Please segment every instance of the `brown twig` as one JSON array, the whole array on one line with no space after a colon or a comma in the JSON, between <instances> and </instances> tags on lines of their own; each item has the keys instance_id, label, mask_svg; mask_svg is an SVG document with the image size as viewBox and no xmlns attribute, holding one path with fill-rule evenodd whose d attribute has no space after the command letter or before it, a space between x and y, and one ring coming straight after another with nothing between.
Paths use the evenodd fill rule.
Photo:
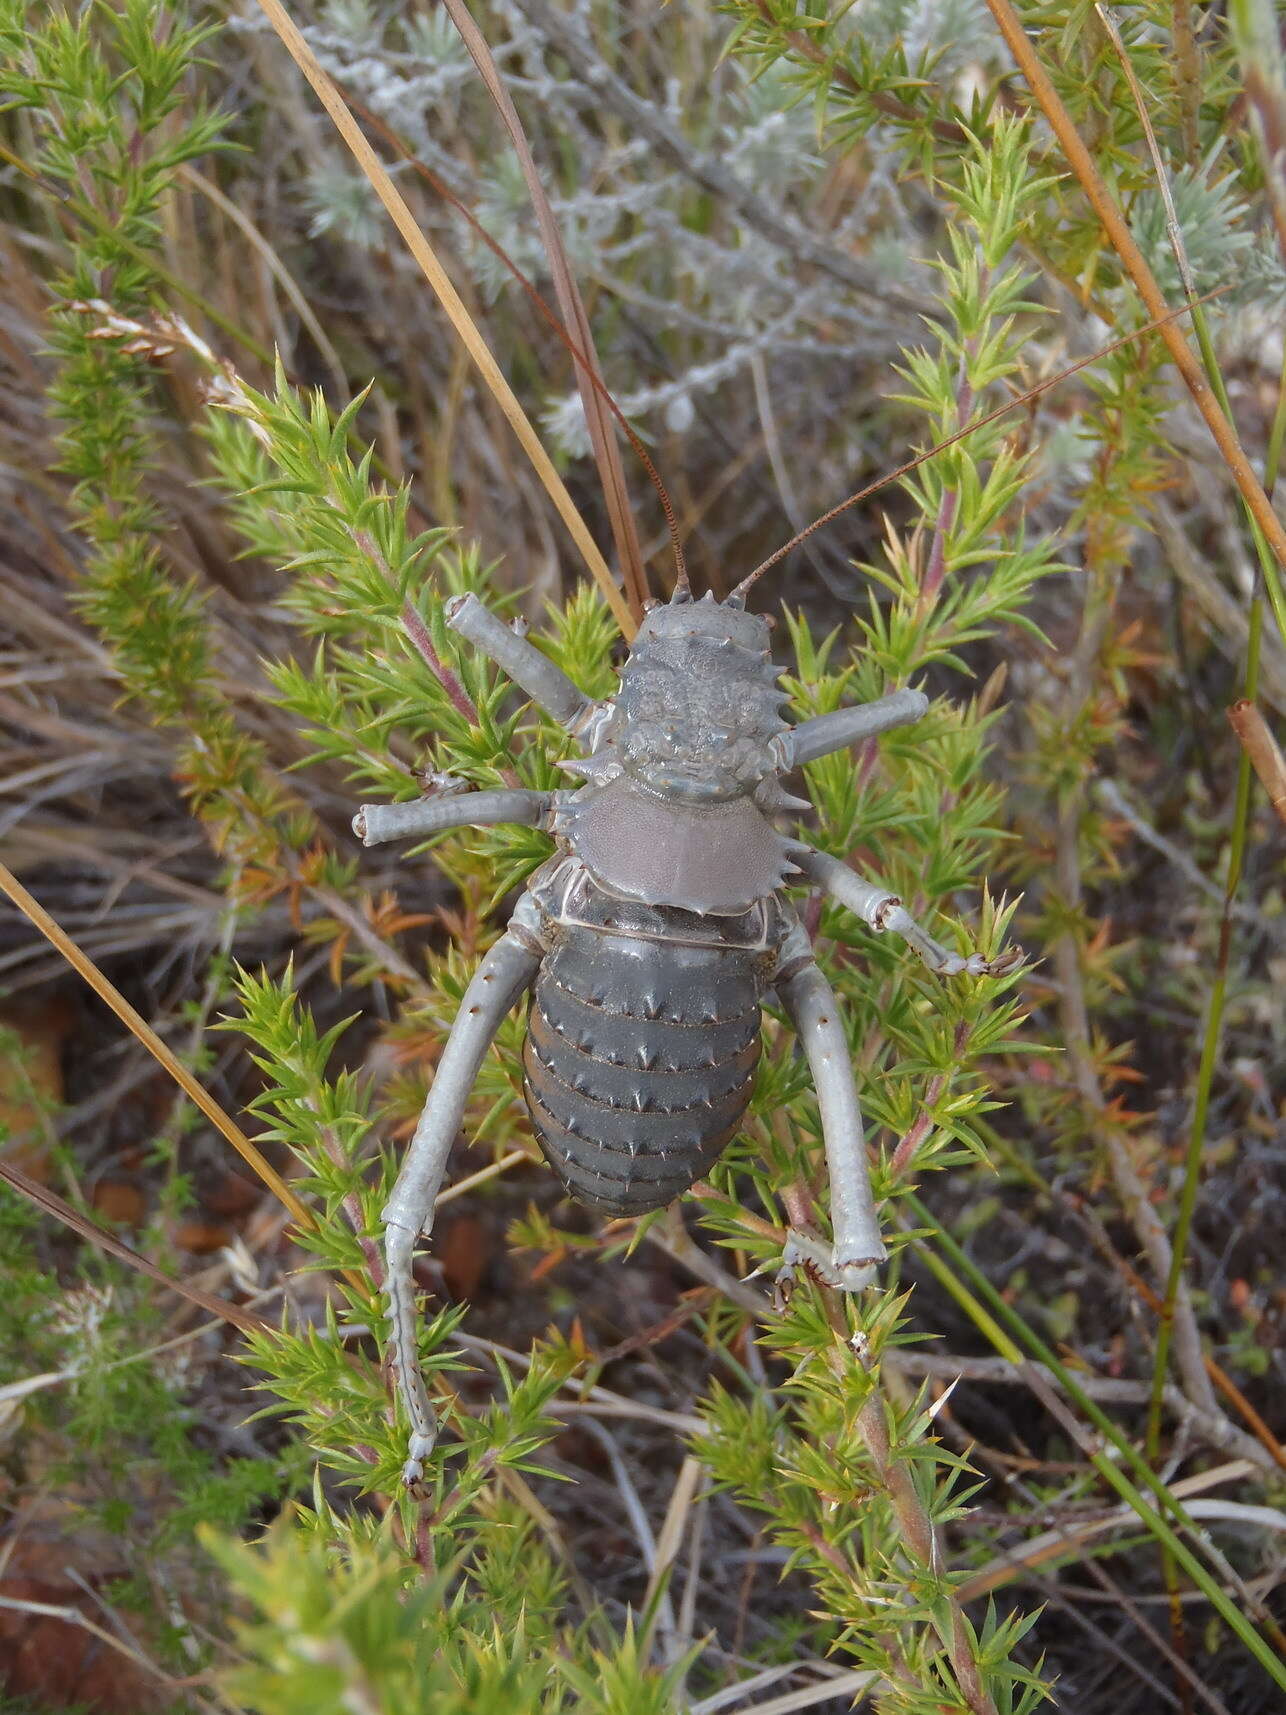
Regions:
<instances>
[{"instance_id":1,"label":"brown twig","mask_svg":"<svg viewBox=\"0 0 1286 1715\"><path fill-rule=\"evenodd\" d=\"M945 1092L951 1076L951 1069L935 1074L927 1086L916 1117L895 1148L889 1162L889 1175L894 1180L900 1177L933 1130L932 1110ZM956 1028L953 1041L954 1063L959 1065L973 1028L962 1021Z\"/></svg>"},{"instance_id":2,"label":"brown twig","mask_svg":"<svg viewBox=\"0 0 1286 1715\"><path fill-rule=\"evenodd\" d=\"M53 945L167 1071L302 1226L310 1230L316 1226L315 1218L231 1117L199 1083L155 1031L4 865L0 862L0 889Z\"/></svg>"},{"instance_id":3,"label":"brown twig","mask_svg":"<svg viewBox=\"0 0 1286 1715\"><path fill-rule=\"evenodd\" d=\"M1286 1456L1272 1438L1253 1437L1237 1429L1221 1412L1213 1416L1200 1410L1174 1384L1166 1384L1163 1403L1184 1434L1267 1474L1274 1463L1286 1466ZM912 1376L930 1376L948 1382L959 1379L985 1384L1028 1385L1024 1370L1004 1356L963 1356L902 1349L882 1359L896 1373ZM1119 1405L1146 1406L1150 1395L1149 1382L1096 1375L1086 1370L1077 1370L1077 1384L1092 1400ZM1036 1366L1052 1387L1058 1388L1057 1380ZM1213 1364L1209 1372L1218 1385L1222 1375ZM1135 1284L1144 1289L1147 1285L1135 1276ZM1156 1303L1155 1293L1146 1293Z\"/></svg>"},{"instance_id":4,"label":"brown twig","mask_svg":"<svg viewBox=\"0 0 1286 1715\"><path fill-rule=\"evenodd\" d=\"M1228 711L1228 719L1255 772L1264 788L1273 809L1281 820L1286 824L1286 761L1256 704L1246 699L1239 699Z\"/></svg>"},{"instance_id":5,"label":"brown twig","mask_svg":"<svg viewBox=\"0 0 1286 1715\"><path fill-rule=\"evenodd\" d=\"M518 7L594 92L595 100L611 108L685 176L730 207L747 226L782 249L793 260L809 263L870 299L880 300L917 315L924 305L890 287L875 270L824 241L797 220L768 207L753 186L730 171L722 161L692 149L675 131L672 121L619 80L587 41L545 0L516 0ZM952 126L945 140L960 144L965 136L960 127ZM901 116L909 112L897 103Z\"/></svg>"},{"instance_id":6,"label":"brown twig","mask_svg":"<svg viewBox=\"0 0 1286 1715\"><path fill-rule=\"evenodd\" d=\"M1205 1360L1207 1371L1215 1385L1242 1416L1256 1438L1280 1468L1286 1469L1286 1450L1265 1421L1223 1368L1208 1354Z\"/></svg>"},{"instance_id":7,"label":"brown twig","mask_svg":"<svg viewBox=\"0 0 1286 1715\"><path fill-rule=\"evenodd\" d=\"M1076 1090L1103 1146L1117 1195L1158 1280L1168 1279L1172 1252L1168 1233L1149 1197L1121 1129L1109 1111L1094 1060L1080 950L1074 933L1061 933L1053 946L1053 959L1059 982L1059 1009L1063 1041ZM1181 1283L1175 1307L1174 1332L1175 1354L1186 1392L1194 1405L1214 1417L1220 1415L1203 1363L1201 1338L1186 1285ZM1057 879L1064 908L1072 915L1080 908L1082 885L1077 833L1084 793L1070 793L1058 820Z\"/></svg>"},{"instance_id":8,"label":"brown twig","mask_svg":"<svg viewBox=\"0 0 1286 1715\"><path fill-rule=\"evenodd\" d=\"M96 1225L55 1193L13 1165L0 1161L0 1178L36 1207L131 1269L246 1333L270 1331L273 1325L253 1311L230 1303L165 1273L140 1253Z\"/></svg>"},{"instance_id":9,"label":"brown twig","mask_svg":"<svg viewBox=\"0 0 1286 1715\"><path fill-rule=\"evenodd\" d=\"M1105 1455L1091 1434L1049 1384L1035 1362L1024 1360L1021 1366L1031 1388L1050 1414L1084 1455L1098 1467ZM1286 1637L1262 1600L1251 1590L1208 1535L1203 1543L1206 1554L1229 1588L1243 1603L1278 1649L1286 1650Z\"/></svg>"},{"instance_id":10,"label":"brown twig","mask_svg":"<svg viewBox=\"0 0 1286 1715\"><path fill-rule=\"evenodd\" d=\"M1142 300L1212 436L1248 508L1281 565L1286 569L1286 532L1211 387L1201 365L1174 319L1167 320L1169 308L1158 284L1021 23L1010 0L987 0L988 7L1059 143L1068 162Z\"/></svg>"},{"instance_id":11,"label":"brown twig","mask_svg":"<svg viewBox=\"0 0 1286 1715\"><path fill-rule=\"evenodd\" d=\"M1184 153L1188 162L1195 165L1200 151L1199 122L1202 91L1202 66L1194 28L1192 0L1174 0L1172 11L1176 82L1180 100L1180 126Z\"/></svg>"},{"instance_id":12,"label":"brown twig","mask_svg":"<svg viewBox=\"0 0 1286 1715\"><path fill-rule=\"evenodd\" d=\"M803 30L785 30L782 36L794 52L814 66L825 70L831 81L849 93L870 101L873 108L888 118L910 124L921 123L923 118L915 109L888 91L871 91L867 89ZM959 147L966 141L967 133L963 125L950 120L932 119L928 122L936 140ZM777 22L765 0L756 0L761 17L771 28Z\"/></svg>"},{"instance_id":13,"label":"brown twig","mask_svg":"<svg viewBox=\"0 0 1286 1715\"><path fill-rule=\"evenodd\" d=\"M503 122L520 165L535 212L562 320L577 343L576 378L628 599L635 622L640 620L650 593L613 424L603 402L604 383L588 315L522 123L488 44L462 0L444 0L445 6Z\"/></svg>"},{"instance_id":14,"label":"brown twig","mask_svg":"<svg viewBox=\"0 0 1286 1715\"><path fill-rule=\"evenodd\" d=\"M676 582L683 586L688 580L680 530L670 497L649 453L598 372L593 368L589 353L574 340L563 321L475 213L409 146L386 122L348 88L341 86L342 96L370 128L467 223L475 239L491 252L514 280L541 319L573 358L581 375L624 434L655 491L665 519L675 565Z\"/></svg>"},{"instance_id":15,"label":"brown twig","mask_svg":"<svg viewBox=\"0 0 1286 1715\"><path fill-rule=\"evenodd\" d=\"M257 1L371 184L462 341L535 470L592 575L629 639L635 628L633 617L599 550L539 438L451 282L389 174L362 133L334 84L280 0Z\"/></svg>"},{"instance_id":16,"label":"brown twig","mask_svg":"<svg viewBox=\"0 0 1286 1715\"><path fill-rule=\"evenodd\" d=\"M1021 409L1074 375L1155 331L1190 314L1193 305L1185 304L1117 338L993 409L971 420L955 432L841 500L784 543L737 585L734 594L745 594L761 576L805 540L837 518L884 488L898 481L947 449L1012 412ZM1233 289L1224 284L1204 294L1195 302L1205 304Z\"/></svg>"}]
</instances>

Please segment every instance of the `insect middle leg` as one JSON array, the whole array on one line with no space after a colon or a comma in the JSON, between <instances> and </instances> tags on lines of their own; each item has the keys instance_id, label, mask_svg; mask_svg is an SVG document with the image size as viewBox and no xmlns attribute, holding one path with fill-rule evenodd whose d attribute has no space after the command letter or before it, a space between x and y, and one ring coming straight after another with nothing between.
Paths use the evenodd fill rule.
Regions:
<instances>
[{"instance_id":1,"label":"insect middle leg","mask_svg":"<svg viewBox=\"0 0 1286 1715\"><path fill-rule=\"evenodd\" d=\"M1023 957L1021 949L1015 947L990 960L980 953L954 954L940 944L906 911L899 897L863 879L841 861L797 843L791 854L797 868L877 932L890 931L900 935L930 969L944 976L963 973L978 976L1000 976L1013 968Z\"/></svg>"},{"instance_id":2,"label":"insect middle leg","mask_svg":"<svg viewBox=\"0 0 1286 1715\"><path fill-rule=\"evenodd\" d=\"M811 956L801 965L789 957L792 947L787 943L787 968L795 963L794 972L776 985L808 1060L819 1105L830 1187L833 1242L829 1251L815 1239L791 1229L783 1257L783 1271L802 1262L827 1285L850 1292L871 1283L876 1265L886 1256L874 1204L861 1115L846 1036L836 995Z\"/></svg>"},{"instance_id":3,"label":"insect middle leg","mask_svg":"<svg viewBox=\"0 0 1286 1715\"><path fill-rule=\"evenodd\" d=\"M466 1104L484 1056L506 1014L534 982L542 957L536 932L540 914L528 896L524 896L506 933L488 951L464 994L409 1150L382 1215L385 1223L386 1288L390 1320L390 1352L410 1419L411 1432L403 1479L408 1485L423 1474L422 1460L435 1444L437 1423L419 1367L412 1255L419 1235L431 1232L434 1207L452 1145L460 1127Z\"/></svg>"}]
</instances>

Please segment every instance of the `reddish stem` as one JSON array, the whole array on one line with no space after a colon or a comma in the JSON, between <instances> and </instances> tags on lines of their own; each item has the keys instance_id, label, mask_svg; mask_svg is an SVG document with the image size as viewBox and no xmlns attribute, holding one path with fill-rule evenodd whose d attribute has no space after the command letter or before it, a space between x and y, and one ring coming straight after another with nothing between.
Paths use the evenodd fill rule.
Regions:
<instances>
[{"instance_id":1,"label":"reddish stem","mask_svg":"<svg viewBox=\"0 0 1286 1715\"><path fill-rule=\"evenodd\" d=\"M478 725L478 714L475 706L458 679L444 663L434 647L428 628L419 614L408 601L402 609L402 622L410 640L446 693L453 706L473 725Z\"/></svg>"}]
</instances>

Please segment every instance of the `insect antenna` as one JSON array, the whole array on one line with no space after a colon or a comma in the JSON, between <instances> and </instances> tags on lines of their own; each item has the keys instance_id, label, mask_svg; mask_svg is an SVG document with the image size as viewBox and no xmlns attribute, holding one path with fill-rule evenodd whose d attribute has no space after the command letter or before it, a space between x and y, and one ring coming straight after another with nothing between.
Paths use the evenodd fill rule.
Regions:
<instances>
[{"instance_id":1,"label":"insect antenna","mask_svg":"<svg viewBox=\"0 0 1286 1715\"><path fill-rule=\"evenodd\" d=\"M501 118L525 178L547 257L561 316L545 315L573 358L585 416L629 601L635 617L640 617L650 592L620 460L607 416L608 411L621 424L660 498L676 561L676 591L688 584L676 518L661 479L604 383L588 317L557 223L516 109L485 38L463 0L444 0L444 4ZM497 244L491 247L534 298L538 296Z\"/></svg>"},{"instance_id":2,"label":"insect antenna","mask_svg":"<svg viewBox=\"0 0 1286 1715\"><path fill-rule=\"evenodd\" d=\"M577 343L558 314L469 207L431 167L421 160L394 130L350 89L340 84L346 104L445 202L452 207L513 278L545 323L574 360L579 371L618 424L657 495L663 513L675 568L675 598L681 601L690 597L690 584L677 517L667 491L649 452L607 387L590 354Z\"/></svg>"},{"instance_id":3,"label":"insect antenna","mask_svg":"<svg viewBox=\"0 0 1286 1715\"><path fill-rule=\"evenodd\" d=\"M1233 289L1231 283L1216 288L1120 337L990 411L971 420L954 433L844 499L812 522L786 542L735 586L726 599L729 604L744 605L749 591L761 576L784 558L799 544L842 514L968 436L1039 397L1076 373L1104 359L1123 347L1190 313L1195 306L1205 303Z\"/></svg>"}]
</instances>

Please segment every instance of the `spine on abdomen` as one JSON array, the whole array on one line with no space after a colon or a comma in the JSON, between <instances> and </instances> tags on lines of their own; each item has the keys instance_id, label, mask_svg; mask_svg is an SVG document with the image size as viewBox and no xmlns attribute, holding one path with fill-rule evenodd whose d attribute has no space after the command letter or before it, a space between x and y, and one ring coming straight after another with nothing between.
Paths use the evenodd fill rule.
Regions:
<instances>
[{"instance_id":1,"label":"spine on abdomen","mask_svg":"<svg viewBox=\"0 0 1286 1715\"><path fill-rule=\"evenodd\" d=\"M532 1000L524 1058L527 1102L542 1150L570 1193L588 1206L615 1215L636 1214L667 1205L710 1169L736 1133L749 1101L760 1044L760 989L755 956L747 950L622 937L571 924L542 965Z\"/></svg>"}]
</instances>

